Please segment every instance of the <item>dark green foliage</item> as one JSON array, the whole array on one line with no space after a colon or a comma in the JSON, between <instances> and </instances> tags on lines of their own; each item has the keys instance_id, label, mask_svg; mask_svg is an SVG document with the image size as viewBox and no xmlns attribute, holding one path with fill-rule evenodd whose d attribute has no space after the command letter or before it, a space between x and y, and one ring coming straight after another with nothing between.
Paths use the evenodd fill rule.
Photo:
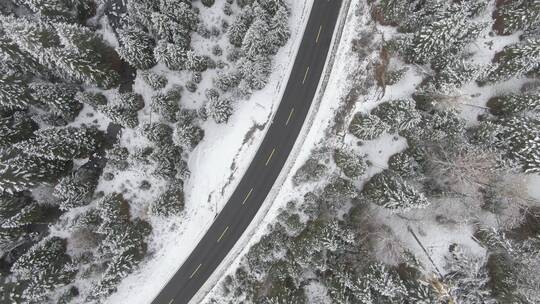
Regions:
<instances>
[{"instance_id":1,"label":"dark green foliage","mask_svg":"<svg viewBox=\"0 0 540 304\"><path fill-rule=\"evenodd\" d=\"M106 97L102 94L101 93L85 92L78 92L75 96L75 100L76 100L81 103L90 105L94 108L98 108L98 107L107 105L107 101Z\"/></svg>"},{"instance_id":2,"label":"dark green foliage","mask_svg":"<svg viewBox=\"0 0 540 304\"><path fill-rule=\"evenodd\" d=\"M519 30L526 30L535 28L540 25L540 2L533 0L530 1L526 0L521 0L517 1L507 1L498 7L495 13L496 15L496 21L493 28L500 34L506 35L511 34Z\"/></svg>"},{"instance_id":3,"label":"dark green foliage","mask_svg":"<svg viewBox=\"0 0 540 304\"><path fill-rule=\"evenodd\" d=\"M363 174L366 170L367 165L366 164L363 156L359 155L352 150L344 149L336 149L333 155L334 161L346 176L350 178L354 178L358 177Z\"/></svg>"},{"instance_id":4,"label":"dark green foliage","mask_svg":"<svg viewBox=\"0 0 540 304\"><path fill-rule=\"evenodd\" d=\"M55 186L53 194L56 197L60 200L60 209L66 210L82 206L88 204L97 186L98 179L101 172L96 168L87 165L81 167L68 176L60 180L60 182Z\"/></svg>"},{"instance_id":5,"label":"dark green foliage","mask_svg":"<svg viewBox=\"0 0 540 304\"><path fill-rule=\"evenodd\" d=\"M393 170L399 175L405 178L409 178L414 177L419 175L420 166L417 162L411 150L408 149L404 151L391 156L388 163L389 169Z\"/></svg>"},{"instance_id":6,"label":"dark green foliage","mask_svg":"<svg viewBox=\"0 0 540 304\"><path fill-rule=\"evenodd\" d=\"M183 211L184 207L184 202L183 183L180 181L175 181L168 186L164 193L161 194L157 200L152 203L151 207L151 211L154 215L161 216L167 216L178 215Z\"/></svg>"},{"instance_id":7,"label":"dark green foliage","mask_svg":"<svg viewBox=\"0 0 540 304\"><path fill-rule=\"evenodd\" d=\"M142 77L145 83L155 90L162 89L167 85L167 78L161 74L157 74L153 72L149 71L145 71L142 73Z\"/></svg>"},{"instance_id":8,"label":"dark green foliage","mask_svg":"<svg viewBox=\"0 0 540 304\"><path fill-rule=\"evenodd\" d=\"M73 121L82 108L82 104L76 101L75 96L78 91L78 87L69 84L55 83L38 82L30 84L31 95L38 105L52 114L59 116L67 122Z\"/></svg>"},{"instance_id":9,"label":"dark green foliage","mask_svg":"<svg viewBox=\"0 0 540 304\"><path fill-rule=\"evenodd\" d=\"M391 131L396 132L406 131L413 128L421 122L421 116L415 108L415 101L408 99L404 99L402 100L396 100L382 103L373 110L372 110L371 114L376 116L384 123L389 126Z\"/></svg>"},{"instance_id":10,"label":"dark green foliage","mask_svg":"<svg viewBox=\"0 0 540 304\"><path fill-rule=\"evenodd\" d=\"M326 166L314 158L310 158L298 169L293 178L294 183L298 185L303 183L315 181L323 177L327 170Z\"/></svg>"},{"instance_id":11,"label":"dark green foliage","mask_svg":"<svg viewBox=\"0 0 540 304\"><path fill-rule=\"evenodd\" d=\"M158 93L152 97L152 101L150 107L153 112L160 114L163 118L169 122L177 122L176 116L179 109L179 103L181 96L178 91L172 90L165 93Z\"/></svg>"},{"instance_id":12,"label":"dark green foliage","mask_svg":"<svg viewBox=\"0 0 540 304\"><path fill-rule=\"evenodd\" d=\"M168 125L161 123L145 123L142 127L142 134L152 142L159 146L168 145L172 144L172 137L173 129Z\"/></svg>"},{"instance_id":13,"label":"dark green foliage","mask_svg":"<svg viewBox=\"0 0 540 304\"><path fill-rule=\"evenodd\" d=\"M429 203L423 194L419 192L406 182L398 175L394 174L387 170L372 177L364 187L363 194L374 203L393 211L407 211L412 209L425 207Z\"/></svg>"},{"instance_id":14,"label":"dark green foliage","mask_svg":"<svg viewBox=\"0 0 540 304\"><path fill-rule=\"evenodd\" d=\"M27 108L32 101L31 95L29 93L28 86L22 79L18 79L14 77L10 76L0 75L0 106L10 109L23 109Z\"/></svg>"},{"instance_id":15,"label":"dark green foliage","mask_svg":"<svg viewBox=\"0 0 540 304\"><path fill-rule=\"evenodd\" d=\"M383 121L377 116L367 114L357 113L354 117L349 126L349 131L355 136L360 139L365 140L372 140L377 138L381 136L385 132L389 131L390 126Z\"/></svg>"},{"instance_id":16,"label":"dark green foliage","mask_svg":"<svg viewBox=\"0 0 540 304\"><path fill-rule=\"evenodd\" d=\"M49 159L31 155L23 155L11 158L0 163L0 190L3 192L13 193L32 188L42 183L48 183L57 181L59 177L65 174L71 167L71 161L67 161L58 159Z\"/></svg>"},{"instance_id":17,"label":"dark green foliage","mask_svg":"<svg viewBox=\"0 0 540 304\"><path fill-rule=\"evenodd\" d=\"M36 128L35 124L28 114L20 111L16 111L12 115L8 117L0 118L0 148L6 148L13 144L30 138Z\"/></svg>"},{"instance_id":18,"label":"dark green foliage","mask_svg":"<svg viewBox=\"0 0 540 304\"><path fill-rule=\"evenodd\" d=\"M35 132L32 138L14 145L26 154L52 159L70 160L74 158L83 158L87 157L101 145L101 134L97 129L89 128L83 128L68 127L64 128L52 128L39 130Z\"/></svg>"},{"instance_id":19,"label":"dark green foliage","mask_svg":"<svg viewBox=\"0 0 540 304\"><path fill-rule=\"evenodd\" d=\"M154 40L145 32L135 27L130 27L117 30L120 44L118 51L119 55L133 66L139 69L148 69L155 65L156 63L153 52L155 45Z\"/></svg>"},{"instance_id":20,"label":"dark green foliage","mask_svg":"<svg viewBox=\"0 0 540 304\"><path fill-rule=\"evenodd\" d=\"M492 98L488 101L487 105L490 109L491 113L495 115L513 115L524 112L532 111L539 112L540 110L540 95L536 94L529 95L508 95L500 96Z\"/></svg>"},{"instance_id":21,"label":"dark green foliage","mask_svg":"<svg viewBox=\"0 0 540 304\"><path fill-rule=\"evenodd\" d=\"M540 172L540 122L538 119L526 117L510 117L508 118L502 118L496 121L502 128L501 132L497 135L499 142L508 152L510 157L518 161L522 166L525 173L536 173Z\"/></svg>"},{"instance_id":22,"label":"dark green foliage","mask_svg":"<svg viewBox=\"0 0 540 304\"><path fill-rule=\"evenodd\" d=\"M492 70L482 82L491 82L504 81L514 77L520 77L538 68L540 64L540 39L528 39L526 40L506 47L496 56L494 69Z\"/></svg>"}]
</instances>

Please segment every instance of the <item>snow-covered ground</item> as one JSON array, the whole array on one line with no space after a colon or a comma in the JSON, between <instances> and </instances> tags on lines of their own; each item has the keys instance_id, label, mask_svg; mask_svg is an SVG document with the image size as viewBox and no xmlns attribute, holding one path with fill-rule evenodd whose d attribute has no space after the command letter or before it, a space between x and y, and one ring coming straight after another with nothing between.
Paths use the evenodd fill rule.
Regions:
<instances>
[{"instance_id":1,"label":"snow-covered ground","mask_svg":"<svg viewBox=\"0 0 540 304\"><path fill-rule=\"evenodd\" d=\"M151 224L154 228L149 247L151 254L139 269L122 281L117 292L107 299L107 303L149 303L174 274L210 226L217 212L223 208L252 159L268 128L268 123L278 106L301 40L310 10L314 0L295 1L287 0L291 13L290 19L291 37L286 46L275 56L274 71L267 86L262 90L254 93L250 99L236 102L234 113L227 124L217 124L210 120L201 125L205 132L205 138L190 155L188 163L191 174L185 185L185 193L186 201L184 214L178 217L173 217L165 221L154 220ZM195 94L187 94L182 98L183 102L182 106L190 107L187 101L194 103L200 100L201 90ZM137 80L134 90L147 98L151 96ZM137 140L136 134L125 134L123 139ZM202 16L202 20L212 20L212 10L208 10L210 16ZM210 80L209 75L205 75L203 82ZM118 180L126 180L118 176ZM193 43L198 44L195 38Z\"/></svg>"}]
</instances>

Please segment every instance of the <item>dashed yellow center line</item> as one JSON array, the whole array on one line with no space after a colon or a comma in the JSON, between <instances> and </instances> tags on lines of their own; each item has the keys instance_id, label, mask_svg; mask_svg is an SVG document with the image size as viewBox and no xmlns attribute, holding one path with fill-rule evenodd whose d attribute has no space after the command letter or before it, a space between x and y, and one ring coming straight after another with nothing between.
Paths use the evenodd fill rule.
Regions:
<instances>
[{"instance_id":1,"label":"dashed yellow center line","mask_svg":"<svg viewBox=\"0 0 540 304\"><path fill-rule=\"evenodd\" d=\"M250 196L253 190L253 188L251 188L251 189L246 196L242 203L242 205L244 205Z\"/></svg>"},{"instance_id":2,"label":"dashed yellow center line","mask_svg":"<svg viewBox=\"0 0 540 304\"><path fill-rule=\"evenodd\" d=\"M174 299L171 299L168 304L172 304L174 301Z\"/></svg>"},{"instance_id":3,"label":"dashed yellow center line","mask_svg":"<svg viewBox=\"0 0 540 304\"><path fill-rule=\"evenodd\" d=\"M268 158L265 164L265 166L267 166L272 158L272 156L273 156L275 152L275 148L274 148Z\"/></svg>"},{"instance_id":4,"label":"dashed yellow center line","mask_svg":"<svg viewBox=\"0 0 540 304\"><path fill-rule=\"evenodd\" d=\"M289 115L287 120L285 124L287 126L294 112L294 108L292 108Z\"/></svg>"},{"instance_id":5,"label":"dashed yellow center line","mask_svg":"<svg viewBox=\"0 0 540 304\"><path fill-rule=\"evenodd\" d=\"M307 78L309 71L310 67L308 66L305 73L302 83L303 84L304 84Z\"/></svg>"},{"instance_id":6,"label":"dashed yellow center line","mask_svg":"<svg viewBox=\"0 0 540 304\"><path fill-rule=\"evenodd\" d=\"M316 44L318 44L318 43L322 29L322 25L321 25L318 32L316 39Z\"/></svg>"},{"instance_id":7,"label":"dashed yellow center line","mask_svg":"<svg viewBox=\"0 0 540 304\"><path fill-rule=\"evenodd\" d=\"M217 240L217 242L220 242L221 240L224 236L227 231L228 231L229 227L228 225Z\"/></svg>"},{"instance_id":8,"label":"dashed yellow center line","mask_svg":"<svg viewBox=\"0 0 540 304\"><path fill-rule=\"evenodd\" d=\"M189 278L191 278L189 279L193 278L198 271L202 265L203 264L199 264L198 266L193 272L190 276Z\"/></svg>"}]
</instances>

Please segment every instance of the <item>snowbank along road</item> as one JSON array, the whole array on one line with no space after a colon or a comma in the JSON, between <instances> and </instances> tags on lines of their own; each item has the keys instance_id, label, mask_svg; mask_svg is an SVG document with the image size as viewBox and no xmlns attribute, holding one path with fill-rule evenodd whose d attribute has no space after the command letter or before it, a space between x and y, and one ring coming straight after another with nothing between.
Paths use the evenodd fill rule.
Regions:
<instances>
[{"instance_id":1,"label":"snowbank along road","mask_svg":"<svg viewBox=\"0 0 540 304\"><path fill-rule=\"evenodd\" d=\"M152 304L185 304L190 301L230 251L253 219L271 189L287 159L299 134L317 90L318 84L322 74L339 14L342 0L315 0L299 50L285 91L272 123L251 164L224 208L194 250L169 282L154 300Z\"/></svg>"}]
</instances>

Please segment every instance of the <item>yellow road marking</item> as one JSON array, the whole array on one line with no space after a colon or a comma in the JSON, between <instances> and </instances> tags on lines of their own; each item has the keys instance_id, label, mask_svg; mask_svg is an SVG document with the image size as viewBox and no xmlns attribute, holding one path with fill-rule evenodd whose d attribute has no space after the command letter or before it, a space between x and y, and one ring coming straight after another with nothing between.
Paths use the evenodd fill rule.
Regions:
<instances>
[{"instance_id":1,"label":"yellow road marking","mask_svg":"<svg viewBox=\"0 0 540 304\"><path fill-rule=\"evenodd\" d=\"M287 126L294 112L294 108L292 108L289 115L285 125Z\"/></svg>"},{"instance_id":2,"label":"yellow road marking","mask_svg":"<svg viewBox=\"0 0 540 304\"><path fill-rule=\"evenodd\" d=\"M247 201L251 194L253 190L253 188L251 188L251 189L247 195L246 196L243 202L242 201L242 205L244 205L246 201Z\"/></svg>"},{"instance_id":3,"label":"yellow road marking","mask_svg":"<svg viewBox=\"0 0 540 304\"><path fill-rule=\"evenodd\" d=\"M306 70L305 75L303 79L302 84L304 84L308 74L310 67L308 66Z\"/></svg>"},{"instance_id":4,"label":"yellow road marking","mask_svg":"<svg viewBox=\"0 0 540 304\"><path fill-rule=\"evenodd\" d=\"M228 230L229 228L229 226L227 226L218 239L217 242L220 242L223 237Z\"/></svg>"},{"instance_id":5,"label":"yellow road marking","mask_svg":"<svg viewBox=\"0 0 540 304\"><path fill-rule=\"evenodd\" d=\"M174 302L174 298L173 300L172 298L168 304L172 304Z\"/></svg>"},{"instance_id":6,"label":"yellow road marking","mask_svg":"<svg viewBox=\"0 0 540 304\"><path fill-rule=\"evenodd\" d=\"M321 25L318 32L316 39L316 44L318 44L318 43L322 29L322 25Z\"/></svg>"},{"instance_id":7,"label":"yellow road marking","mask_svg":"<svg viewBox=\"0 0 540 304\"><path fill-rule=\"evenodd\" d=\"M272 157L275 152L275 148L274 148L271 153L266 162L265 165L266 166L268 165Z\"/></svg>"},{"instance_id":8,"label":"yellow road marking","mask_svg":"<svg viewBox=\"0 0 540 304\"><path fill-rule=\"evenodd\" d=\"M195 275L202 265L203 264L199 264L198 266L193 272L190 276L189 278L191 279Z\"/></svg>"}]
</instances>

